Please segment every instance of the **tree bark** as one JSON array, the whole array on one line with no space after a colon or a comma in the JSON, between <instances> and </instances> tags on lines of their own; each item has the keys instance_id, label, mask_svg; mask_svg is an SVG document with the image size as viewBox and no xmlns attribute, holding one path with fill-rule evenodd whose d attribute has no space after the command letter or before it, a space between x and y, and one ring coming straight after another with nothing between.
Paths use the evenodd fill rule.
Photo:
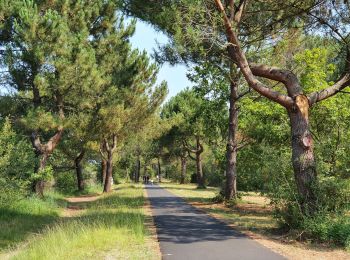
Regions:
<instances>
[{"instance_id":1,"label":"tree bark","mask_svg":"<svg viewBox=\"0 0 350 260\"><path fill-rule=\"evenodd\" d=\"M185 183L185 179L187 167L187 157L183 156L181 158L181 171L180 184L184 184Z\"/></svg>"},{"instance_id":2,"label":"tree bark","mask_svg":"<svg viewBox=\"0 0 350 260\"><path fill-rule=\"evenodd\" d=\"M41 171L45 169L48 157L49 157L49 154L47 153L43 153L41 154L36 152L37 156L39 160L39 165L40 166L36 167L36 173L40 173ZM44 180L36 180L34 184L34 190L37 195L41 197L43 197L46 183Z\"/></svg>"},{"instance_id":3,"label":"tree bark","mask_svg":"<svg viewBox=\"0 0 350 260\"><path fill-rule=\"evenodd\" d=\"M201 189L206 188L205 186L205 182L202 167L202 160L201 155L203 151L203 147L200 143L200 140L198 135L196 138L196 144L197 148L196 155L196 162L197 180L197 188Z\"/></svg>"},{"instance_id":4,"label":"tree bark","mask_svg":"<svg viewBox=\"0 0 350 260\"><path fill-rule=\"evenodd\" d=\"M229 113L228 138L226 152L226 172L225 195L225 199L229 200L237 197L237 186L236 182L237 174L236 166L237 158L237 136L236 136L238 128L238 111L236 103L238 96L238 88L237 83L232 81L230 87L230 104Z\"/></svg>"},{"instance_id":5,"label":"tree bark","mask_svg":"<svg viewBox=\"0 0 350 260\"><path fill-rule=\"evenodd\" d=\"M82 172L82 167L81 162L85 154L85 152L84 150L75 158L74 163L75 161L75 165L77 180L77 187L79 191L83 191L84 189L84 182Z\"/></svg>"},{"instance_id":6,"label":"tree bark","mask_svg":"<svg viewBox=\"0 0 350 260\"><path fill-rule=\"evenodd\" d=\"M47 143L42 145L39 135L37 131L34 131L31 136L31 140L32 146L34 149L35 154L39 162L39 165L35 167L35 173L39 173L45 169L49 156L50 156L56 147L60 140L63 134L63 129L64 128L60 127L59 128L55 135L51 137ZM44 195L45 184L46 184L44 180L37 180L34 185L34 189L35 193L41 197L45 196Z\"/></svg>"},{"instance_id":7,"label":"tree bark","mask_svg":"<svg viewBox=\"0 0 350 260\"><path fill-rule=\"evenodd\" d=\"M112 173L113 171L113 153L110 151L108 151L107 154L107 161L106 174L106 178L104 184L104 188L103 192L110 192L111 190Z\"/></svg>"},{"instance_id":8,"label":"tree bark","mask_svg":"<svg viewBox=\"0 0 350 260\"><path fill-rule=\"evenodd\" d=\"M116 148L117 144L117 137L114 133L112 136L112 146L110 146L106 138L103 141L103 146L102 146L106 153L106 156L101 149L101 155L103 156L107 163L106 166L106 177L105 179L103 192L106 193L111 191L112 183L111 184L112 179L113 167L113 154Z\"/></svg>"},{"instance_id":9,"label":"tree bark","mask_svg":"<svg viewBox=\"0 0 350 260\"><path fill-rule=\"evenodd\" d=\"M107 169L107 162L103 157L101 160L101 184L104 185L106 177Z\"/></svg>"},{"instance_id":10,"label":"tree bark","mask_svg":"<svg viewBox=\"0 0 350 260\"><path fill-rule=\"evenodd\" d=\"M310 131L309 116L309 102L307 97L303 95L298 95L295 100L295 107L288 111L291 123L292 145L292 161L296 183L299 195L301 198L301 206L304 214L312 214L316 209L316 197L314 191L315 186L317 181L316 166L314 155L314 147L312 135Z\"/></svg>"},{"instance_id":11,"label":"tree bark","mask_svg":"<svg viewBox=\"0 0 350 260\"><path fill-rule=\"evenodd\" d=\"M144 176L147 176L147 166L145 162L144 165ZM149 175L149 177L150 177L150 176Z\"/></svg>"},{"instance_id":12,"label":"tree bark","mask_svg":"<svg viewBox=\"0 0 350 260\"><path fill-rule=\"evenodd\" d=\"M136 168L135 182L138 183L140 178L141 172L141 162L140 155L138 155L137 160L137 168L136 166L137 170Z\"/></svg>"},{"instance_id":13,"label":"tree bark","mask_svg":"<svg viewBox=\"0 0 350 260\"><path fill-rule=\"evenodd\" d=\"M159 157L156 159L158 159L157 163L158 161L158 171L159 180L160 184L162 180L161 177L161 166Z\"/></svg>"},{"instance_id":14,"label":"tree bark","mask_svg":"<svg viewBox=\"0 0 350 260\"><path fill-rule=\"evenodd\" d=\"M292 138L292 161L295 179L300 199L301 208L304 214L312 214L316 212L317 201L314 188L317 182L316 166L313 149L313 139L310 131L309 118L309 111L311 106L336 94L350 84L350 51L347 52L347 59L344 73L337 82L333 85L320 91L312 93L308 96L304 95L297 76L291 71L285 70L264 65L259 65L249 64L244 52L241 48L238 38L221 0L214 0L219 10L223 16L223 23L225 27L227 39L229 43L228 47L228 53L231 59L237 64L250 87L265 97L282 105L287 109L290 119ZM274 80L284 84L286 88L288 95L282 94L271 89L256 78L256 76Z\"/></svg>"}]
</instances>

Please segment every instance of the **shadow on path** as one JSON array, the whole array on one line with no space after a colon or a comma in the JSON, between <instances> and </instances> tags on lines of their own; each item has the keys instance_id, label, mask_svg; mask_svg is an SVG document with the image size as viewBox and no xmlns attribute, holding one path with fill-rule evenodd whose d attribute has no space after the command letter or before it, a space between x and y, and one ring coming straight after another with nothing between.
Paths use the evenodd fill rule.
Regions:
<instances>
[{"instance_id":1,"label":"shadow on path","mask_svg":"<svg viewBox=\"0 0 350 260\"><path fill-rule=\"evenodd\" d=\"M203 260L210 259L264 259L269 260L280 259L284 259L283 257L262 246L238 231L236 231L224 223L214 218L186 203L183 199L156 185L146 185L148 196L150 201L160 243L163 259L199 259Z\"/></svg>"}]
</instances>

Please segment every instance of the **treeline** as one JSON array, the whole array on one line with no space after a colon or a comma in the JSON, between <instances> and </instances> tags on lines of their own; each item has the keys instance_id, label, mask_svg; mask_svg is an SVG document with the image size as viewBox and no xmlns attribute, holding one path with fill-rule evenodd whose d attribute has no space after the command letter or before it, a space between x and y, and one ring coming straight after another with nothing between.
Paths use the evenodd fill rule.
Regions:
<instances>
[{"instance_id":1,"label":"treeline","mask_svg":"<svg viewBox=\"0 0 350 260\"><path fill-rule=\"evenodd\" d=\"M214 0L146 1L142 0L96 1L19 1L0 0L0 46L2 95L0 99L1 133L0 187L2 201L34 192L43 197L46 188L53 186L66 191L81 190L97 183L102 183L104 193L111 190L112 179L140 182L142 175L165 177L184 183L189 181L196 182L199 188L205 188L207 184L221 186L221 191L215 200L231 202L238 199L240 190L262 191L269 196L276 209L276 215L283 225L324 241L331 240L343 245L349 245L350 237L349 203L350 193L349 149L350 93L349 34L350 7L347 1L279 1ZM161 107L167 91L165 83L156 85L158 68L145 54L133 49L128 41L135 31L135 21L125 24L124 15L134 16L149 23L169 36L169 43L161 47L155 56L158 62L183 63L192 65L188 76L195 87L181 92Z\"/></svg>"},{"instance_id":2,"label":"treeline","mask_svg":"<svg viewBox=\"0 0 350 260\"><path fill-rule=\"evenodd\" d=\"M156 84L158 68L145 53L132 48L129 40L135 30L135 21L126 23L116 4L111 1L7 1L1 0L0 6L1 89L2 93L0 100L1 138L1 148L0 177L2 198L12 192L27 194L33 191L43 197L46 189L53 185L63 190L83 190L90 180L98 180L102 183L104 192L109 192L111 188L114 162L120 155L124 145L129 142L137 142L139 134L151 125L159 124L157 112L167 93L166 83Z\"/></svg>"}]
</instances>

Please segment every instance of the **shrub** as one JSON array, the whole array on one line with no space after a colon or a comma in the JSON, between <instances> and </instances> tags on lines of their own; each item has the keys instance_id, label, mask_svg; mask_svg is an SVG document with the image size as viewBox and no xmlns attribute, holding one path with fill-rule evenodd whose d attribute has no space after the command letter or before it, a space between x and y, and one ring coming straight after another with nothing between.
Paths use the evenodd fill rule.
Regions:
<instances>
[{"instance_id":1,"label":"shrub","mask_svg":"<svg viewBox=\"0 0 350 260\"><path fill-rule=\"evenodd\" d=\"M349 217L345 216L342 214L324 214L326 215L319 214L318 216L314 217L305 218L302 225L303 229L309 237L319 240L320 242L324 242L329 241L334 243L338 245L345 246L343 247L349 246L350 236L350 221Z\"/></svg>"},{"instance_id":2,"label":"shrub","mask_svg":"<svg viewBox=\"0 0 350 260\"><path fill-rule=\"evenodd\" d=\"M55 178L55 187L60 191L66 193L71 193L77 190L77 181L75 173L73 171L70 171L66 172L62 172L57 174Z\"/></svg>"},{"instance_id":3,"label":"shrub","mask_svg":"<svg viewBox=\"0 0 350 260\"><path fill-rule=\"evenodd\" d=\"M23 196L29 191L30 187L31 179L33 176L33 171L35 163L34 154L30 145L29 141L25 139L14 131L8 118L6 118L0 130L0 204L6 203L11 204L11 201L14 201Z\"/></svg>"},{"instance_id":4,"label":"shrub","mask_svg":"<svg viewBox=\"0 0 350 260\"><path fill-rule=\"evenodd\" d=\"M320 177L319 183L317 189L318 203L321 211L332 212L342 212L345 210L349 209L350 201L350 180L344 180L340 178L332 177Z\"/></svg>"}]
</instances>

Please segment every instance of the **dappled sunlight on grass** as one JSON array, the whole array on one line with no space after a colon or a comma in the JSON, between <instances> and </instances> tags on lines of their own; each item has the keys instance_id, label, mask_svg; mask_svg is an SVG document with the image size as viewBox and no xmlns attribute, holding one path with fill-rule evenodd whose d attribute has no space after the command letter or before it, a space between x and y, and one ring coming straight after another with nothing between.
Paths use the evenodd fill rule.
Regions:
<instances>
[{"instance_id":1,"label":"dappled sunlight on grass","mask_svg":"<svg viewBox=\"0 0 350 260\"><path fill-rule=\"evenodd\" d=\"M34 196L29 198L20 200L0 209L0 225L1 229L0 234L0 253L4 250L15 245L16 244L25 240L34 234L40 233L46 226L52 224L59 219L59 206L65 206L66 204L62 197L56 193L48 193L43 200Z\"/></svg>"},{"instance_id":2,"label":"dappled sunlight on grass","mask_svg":"<svg viewBox=\"0 0 350 260\"><path fill-rule=\"evenodd\" d=\"M49 225L37 235L32 237L27 245L16 252L12 259L103 259L107 257L114 259L152 259L155 254L150 247L145 241L149 231L144 226L145 216L143 210L144 201L143 190L140 185L119 185L114 193L101 196L94 201L74 202L69 202L69 205L81 210L82 213L77 216L64 217L56 220L55 224Z\"/></svg>"}]
</instances>

